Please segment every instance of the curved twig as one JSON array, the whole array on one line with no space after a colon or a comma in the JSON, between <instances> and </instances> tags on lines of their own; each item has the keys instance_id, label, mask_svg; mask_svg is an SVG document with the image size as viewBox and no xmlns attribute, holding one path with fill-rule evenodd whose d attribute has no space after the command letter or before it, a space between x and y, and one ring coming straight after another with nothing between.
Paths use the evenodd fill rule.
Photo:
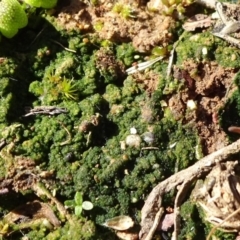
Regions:
<instances>
[{"instance_id":1,"label":"curved twig","mask_svg":"<svg viewBox=\"0 0 240 240\"><path fill-rule=\"evenodd\" d=\"M141 217L141 230L139 234L140 239L145 240L153 224L155 218L156 212L158 212L161 207L161 200L163 195L178 185L183 183L187 179L196 179L200 177L205 173L209 172L212 168L214 166L218 163L226 161L230 156L239 152L240 152L240 139L235 142L203 158L193 165L188 168L178 172L160 183L155 187L153 189L146 200L141 212L142 216Z\"/></svg>"}]
</instances>

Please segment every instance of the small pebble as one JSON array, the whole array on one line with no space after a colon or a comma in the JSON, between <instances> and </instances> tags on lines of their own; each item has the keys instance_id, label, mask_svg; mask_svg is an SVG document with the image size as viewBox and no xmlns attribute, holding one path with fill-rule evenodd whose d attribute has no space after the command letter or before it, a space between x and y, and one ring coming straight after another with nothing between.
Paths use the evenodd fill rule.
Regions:
<instances>
[{"instance_id":1,"label":"small pebble","mask_svg":"<svg viewBox=\"0 0 240 240\"><path fill-rule=\"evenodd\" d=\"M136 134L131 134L133 135L129 135L127 136L125 141L127 146L139 148L137 147L140 147L141 140L140 136Z\"/></svg>"},{"instance_id":2,"label":"small pebble","mask_svg":"<svg viewBox=\"0 0 240 240\"><path fill-rule=\"evenodd\" d=\"M146 143L151 144L154 142L154 134L151 132L145 132L143 135L143 139Z\"/></svg>"},{"instance_id":3,"label":"small pebble","mask_svg":"<svg viewBox=\"0 0 240 240\"><path fill-rule=\"evenodd\" d=\"M135 127L131 127L130 129L130 133L133 134L137 134L137 129Z\"/></svg>"}]
</instances>

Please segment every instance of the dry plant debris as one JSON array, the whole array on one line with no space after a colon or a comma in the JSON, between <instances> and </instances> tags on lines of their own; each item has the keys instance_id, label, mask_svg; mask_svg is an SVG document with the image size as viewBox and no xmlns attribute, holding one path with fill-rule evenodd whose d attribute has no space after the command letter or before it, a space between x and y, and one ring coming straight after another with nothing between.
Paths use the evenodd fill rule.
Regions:
<instances>
[{"instance_id":1,"label":"dry plant debris","mask_svg":"<svg viewBox=\"0 0 240 240\"><path fill-rule=\"evenodd\" d=\"M209 173L206 178L208 181L208 185L197 189L195 197L207 214L206 219L211 223L216 226L213 230L218 227L230 231L237 231L240 227L238 214L240 210L239 206L240 202L239 195L239 177L234 170L238 162L234 162L230 160L230 156L239 152L239 148L240 140L226 147L224 143L217 148L221 150L211 149L212 154L203 158L192 166L173 175L156 186L149 195L142 210L142 228L140 234L140 239L152 239L156 224L160 222L160 214L162 207L162 198L164 194L175 188L179 185L178 191L175 198L174 211L174 231L172 237L173 240L178 239L179 231L179 209L186 194L193 181L203 176L203 174ZM212 82L208 77L209 82L204 87L205 94L198 92L202 87L199 85L204 84L203 77L200 82L192 78L189 70L186 76L185 67L181 71L190 89L194 87L195 93L203 95L202 101L212 101L206 97L208 91L213 83L217 87L218 78L213 77ZM195 21L185 23L184 28L188 31L193 31L197 28L205 27L211 25L211 20L200 19L195 19ZM182 114L177 107L182 111L183 107L178 103L180 96L173 96L171 105L176 118ZM224 30L224 34L213 34L239 47L239 41L225 34L225 32L232 31L232 29ZM235 9L240 9L238 5L227 4L220 7L226 8L229 15L234 18ZM216 99L215 110L211 107L212 114L219 109L219 104L223 104L226 99L222 98L222 102ZM229 130L235 132L239 132L238 127L230 127ZM237 30L235 22L230 22L231 28L233 25L233 30ZM210 103L205 104L202 102L200 106L209 106ZM226 29L228 26L228 22L224 22ZM226 88L228 90L231 86L230 82ZM215 134L219 138L219 129ZM213 232L212 230L208 237L209 240ZM226 69L223 69L223 74L226 75ZM205 4L206 1L201 2ZM175 77L177 72L175 71Z\"/></svg>"},{"instance_id":2,"label":"dry plant debris","mask_svg":"<svg viewBox=\"0 0 240 240\"><path fill-rule=\"evenodd\" d=\"M133 227L134 226L134 222L131 217L127 216L123 216L125 215L122 216L118 216L111 219L106 220L106 221L103 225L110 228L120 231L124 231L129 229Z\"/></svg>"},{"instance_id":3,"label":"dry plant debris","mask_svg":"<svg viewBox=\"0 0 240 240\"><path fill-rule=\"evenodd\" d=\"M196 15L188 19L183 25L183 29L185 29L187 31L194 31L198 28L206 28L211 26L213 22L213 21L210 16L202 14L196 14Z\"/></svg>"},{"instance_id":4,"label":"dry plant debris","mask_svg":"<svg viewBox=\"0 0 240 240\"><path fill-rule=\"evenodd\" d=\"M16 230L30 228L34 225L40 225L45 223L47 228L58 228L61 224L60 220L57 217L52 209L55 205L61 216L65 216L68 221L72 222L70 215L64 207L47 189L54 181L54 171L43 171L36 167L36 163L32 159L21 156L22 157L14 157L11 153L11 149L14 145L13 143L2 149L0 153L1 157L5 159L6 165L6 175L1 181L0 187L1 191L1 195L7 194L12 191L19 192L28 190L32 190L39 198L45 197L51 201L51 203L47 204L38 200L35 200L22 205L14 209L4 216L3 222L8 225L16 224L21 221L21 223ZM1 233L4 237L4 235L10 235L14 232L1 229Z\"/></svg>"},{"instance_id":5,"label":"dry plant debris","mask_svg":"<svg viewBox=\"0 0 240 240\"><path fill-rule=\"evenodd\" d=\"M240 198L239 194L240 190L240 179L235 170L237 166L238 162L233 161L229 161L225 163L219 163L213 167L211 171L207 176L202 186L197 182L191 194L193 199L198 201L201 207L205 210L206 214L206 220L213 224L217 226L221 223L221 228L235 231L239 229L240 227L239 215L237 214L233 217L227 221L222 221L225 219L237 209L239 209L240 205Z\"/></svg>"},{"instance_id":6,"label":"dry plant debris","mask_svg":"<svg viewBox=\"0 0 240 240\"><path fill-rule=\"evenodd\" d=\"M3 221L8 224L13 224L19 222L21 222L19 229L29 228L32 225L36 224L36 222L40 222L40 223L45 221L45 218L49 223L49 227L53 226L56 228L60 226L60 222L51 208L48 204L35 200L36 201L30 202L29 202L14 209L4 216ZM13 233L11 232L12 233L7 233L9 234Z\"/></svg>"},{"instance_id":7,"label":"dry plant debris","mask_svg":"<svg viewBox=\"0 0 240 240\"><path fill-rule=\"evenodd\" d=\"M178 221L178 210L183 199L186 191L191 183L195 180L199 178L205 173L205 174L211 171L212 168L217 164L219 164L228 160L230 156L235 154L240 151L240 140L237 141L203 158L193 165L188 168L178 172L160 183L154 188L148 197L142 209L141 220L141 224L140 239L148 240L152 238L155 230L156 222L159 223L160 221L159 212L162 208L162 198L164 194L175 188L179 185L182 185L179 190L176 197L175 202L175 223L173 237L172 239L177 239L177 234L179 230Z\"/></svg>"}]
</instances>

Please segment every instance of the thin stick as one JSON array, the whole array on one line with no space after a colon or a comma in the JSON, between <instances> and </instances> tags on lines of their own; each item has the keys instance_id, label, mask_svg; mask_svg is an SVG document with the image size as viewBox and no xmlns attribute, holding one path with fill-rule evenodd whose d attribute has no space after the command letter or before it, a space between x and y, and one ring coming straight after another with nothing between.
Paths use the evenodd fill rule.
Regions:
<instances>
[{"instance_id":1,"label":"thin stick","mask_svg":"<svg viewBox=\"0 0 240 240\"><path fill-rule=\"evenodd\" d=\"M60 147L61 146L68 144L72 139L71 134L67 128L66 127L61 121L57 120L59 123L64 129L67 133L68 135L68 139L63 142L60 143Z\"/></svg>"},{"instance_id":2,"label":"thin stick","mask_svg":"<svg viewBox=\"0 0 240 240\"><path fill-rule=\"evenodd\" d=\"M221 38L229 43L234 45L238 48L240 48L240 43L238 39L235 39L235 38L228 35L220 32L221 33L213 32L212 33L213 35L217 37Z\"/></svg>"},{"instance_id":3,"label":"thin stick","mask_svg":"<svg viewBox=\"0 0 240 240\"><path fill-rule=\"evenodd\" d=\"M186 179L183 183L178 191L178 192L175 199L174 208L174 232L173 232L171 240L177 240L178 238L179 231L180 227L179 216L180 216L180 212L179 208L183 200L186 195L186 193L189 189L194 179Z\"/></svg>"},{"instance_id":4,"label":"thin stick","mask_svg":"<svg viewBox=\"0 0 240 240\"><path fill-rule=\"evenodd\" d=\"M146 240L150 240L152 239L155 232L159 224L164 211L163 208L160 208L156 215L155 214L155 218L152 226L145 239Z\"/></svg>"},{"instance_id":5,"label":"thin stick","mask_svg":"<svg viewBox=\"0 0 240 240\"><path fill-rule=\"evenodd\" d=\"M222 221L221 223L212 228L209 234L208 235L206 240L210 240L211 237L217 229L218 228L219 228L227 221L234 216L240 212L240 208L239 208L236 210Z\"/></svg>"},{"instance_id":6,"label":"thin stick","mask_svg":"<svg viewBox=\"0 0 240 240\"><path fill-rule=\"evenodd\" d=\"M51 39L51 41L57 44L67 51L71 52L76 53L76 51L65 47L60 43L56 41Z\"/></svg>"},{"instance_id":7,"label":"thin stick","mask_svg":"<svg viewBox=\"0 0 240 240\"><path fill-rule=\"evenodd\" d=\"M202 176L203 173L209 172L216 163L219 163L227 160L230 156L239 152L240 150L240 139L235 142L203 158L188 168L176 173L167 179L161 182L155 187L153 189L146 200L141 212L142 216L141 217L141 225L142 227L140 233L139 232L140 239L144 239L150 230L153 223L155 217L153 213L157 211L161 208L161 201L159 201L165 193L169 192L170 190L174 188L178 185L183 183L187 179L196 179Z\"/></svg>"},{"instance_id":8,"label":"thin stick","mask_svg":"<svg viewBox=\"0 0 240 240\"><path fill-rule=\"evenodd\" d=\"M225 101L226 100L228 99L228 95L231 89L234 84L235 81L233 80L227 89L226 93L224 97Z\"/></svg>"},{"instance_id":9,"label":"thin stick","mask_svg":"<svg viewBox=\"0 0 240 240\"><path fill-rule=\"evenodd\" d=\"M33 44L42 33L46 28L45 26L36 36L32 42L30 43L29 47Z\"/></svg>"},{"instance_id":10,"label":"thin stick","mask_svg":"<svg viewBox=\"0 0 240 240\"><path fill-rule=\"evenodd\" d=\"M167 78L169 78L171 74L173 62L174 62L174 57L176 48L181 40L183 39L187 32L188 31L184 31L180 36L178 40L173 44L173 48L170 53L169 62L167 68Z\"/></svg>"}]
</instances>

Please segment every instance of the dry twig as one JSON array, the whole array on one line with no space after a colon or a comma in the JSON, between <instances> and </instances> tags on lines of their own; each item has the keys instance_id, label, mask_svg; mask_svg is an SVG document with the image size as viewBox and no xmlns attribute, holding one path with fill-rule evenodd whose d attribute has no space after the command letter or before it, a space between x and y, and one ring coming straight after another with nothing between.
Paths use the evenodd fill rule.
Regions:
<instances>
[{"instance_id":1,"label":"dry twig","mask_svg":"<svg viewBox=\"0 0 240 240\"><path fill-rule=\"evenodd\" d=\"M180 210L179 209L181 204L183 200L186 195L186 193L189 189L191 185L192 181L193 183L194 178L190 179L186 179L182 184L176 196L174 206L174 231L172 235L172 240L177 240L179 232L179 227L180 223L179 218L180 214Z\"/></svg>"},{"instance_id":2,"label":"dry twig","mask_svg":"<svg viewBox=\"0 0 240 240\"><path fill-rule=\"evenodd\" d=\"M162 196L178 185L184 183L186 179L193 180L201 177L205 173L209 172L212 168L214 166L218 163L226 161L230 156L239 152L240 150L240 139L235 142L203 158L193 165L188 168L176 173L167 179L158 184L152 191L148 197L143 207L141 212L142 216L141 221L141 230L139 236L141 240L145 240L148 234L151 229L153 224L156 217L156 212L160 211L162 200Z\"/></svg>"},{"instance_id":3,"label":"dry twig","mask_svg":"<svg viewBox=\"0 0 240 240\"><path fill-rule=\"evenodd\" d=\"M206 240L210 240L212 235L213 235L217 228L219 228L227 221L236 215L240 212L240 208L237 209L227 217L219 224L212 228L206 239Z\"/></svg>"},{"instance_id":4,"label":"dry twig","mask_svg":"<svg viewBox=\"0 0 240 240\"><path fill-rule=\"evenodd\" d=\"M70 49L62 45L62 44L55 40L51 39L51 41L57 44L67 51L71 52L76 53L76 51L72 49Z\"/></svg>"},{"instance_id":5,"label":"dry twig","mask_svg":"<svg viewBox=\"0 0 240 240\"><path fill-rule=\"evenodd\" d=\"M166 75L168 79L169 78L171 74L172 68L173 65L175 52L176 48L181 40L184 38L187 32L188 31L184 31L176 42L174 43L173 48L170 53L169 62L167 67L167 71Z\"/></svg>"},{"instance_id":6,"label":"dry twig","mask_svg":"<svg viewBox=\"0 0 240 240\"><path fill-rule=\"evenodd\" d=\"M155 217L154 222L149 232L148 233L147 238L146 236L145 240L151 240L160 222L162 216L164 212L163 208L160 208Z\"/></svg>"}]
</instances>

